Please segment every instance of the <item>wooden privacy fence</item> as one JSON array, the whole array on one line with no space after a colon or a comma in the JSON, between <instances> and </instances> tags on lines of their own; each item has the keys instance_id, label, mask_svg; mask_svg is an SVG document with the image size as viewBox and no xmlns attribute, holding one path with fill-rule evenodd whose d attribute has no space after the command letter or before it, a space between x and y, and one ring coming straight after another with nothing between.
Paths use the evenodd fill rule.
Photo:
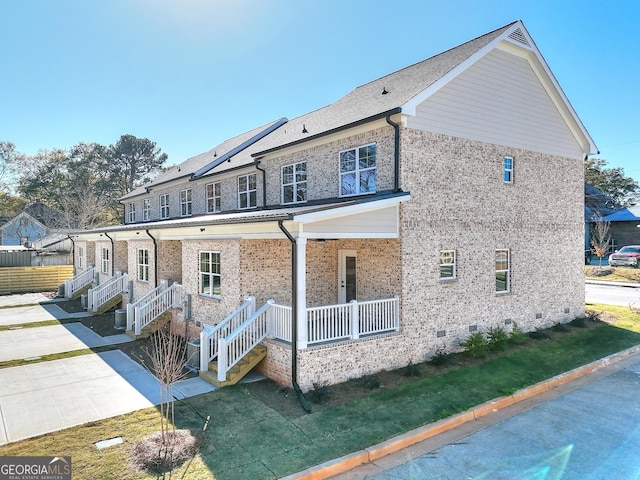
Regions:
<instances>
[{"instance_id":1,"label":"wooden privacy fence","mask_svg":"<svg viewBox=\"0 0 640 480\"><path fill-rule=\"evenodd\" d=\"M59 285L69 278L73 277L73 265L55 265L53 266L21 267L4 267L0 268L0 294L51 291L57 291Z\"/></svg>"}]
</instances>

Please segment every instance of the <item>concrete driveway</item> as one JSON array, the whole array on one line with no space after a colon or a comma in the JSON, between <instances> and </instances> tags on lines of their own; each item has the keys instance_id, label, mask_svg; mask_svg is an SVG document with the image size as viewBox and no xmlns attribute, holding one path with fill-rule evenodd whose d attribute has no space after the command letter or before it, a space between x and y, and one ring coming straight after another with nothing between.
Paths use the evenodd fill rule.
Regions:
<instances>
[{"instance_id":1,"label":"concrete driveway","mask_svg":"<svg viewBox=\"0 0 640 480\"><path fill-rule=\"evenodd\" d=\"M159 382L156 377L119 350L88 354L48 361L38 361L40 356L115 344L131 340L125 335L102 337L79 323L74 322L65 324L21 328L21 325L55 319L66 319L85 314L68 314L54 304L0 309L0 325L12 325L17 329L0 331L0 361L31 358L36 363L0 369L0 445L93 421L118 415L159 404ZM176 397L182 398L213 391L214 387L199 378L190 378L176 383ZM12 304L19 303L19 299L11 298ZM0 300L0 305L7 302L5 298ZM30 304L31 296L24 301Z\"/></svg>"}]
</instances>

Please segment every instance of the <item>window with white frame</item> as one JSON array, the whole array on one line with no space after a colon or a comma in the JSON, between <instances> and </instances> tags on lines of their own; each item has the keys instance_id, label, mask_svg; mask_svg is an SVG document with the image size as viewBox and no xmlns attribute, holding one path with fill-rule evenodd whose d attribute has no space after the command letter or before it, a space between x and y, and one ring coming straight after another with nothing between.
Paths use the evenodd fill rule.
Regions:
<instances>
[{"instance_id":1,"label":"window with white frame","mask_svg":"<svg viewBox=\"0 0 640 480\"><path fill-rule=\"evenodd\" d=\"M163 194L159 196L160 208L160 217L161 219L165 219L169 218L169 194Z\"/></svg>"},{"instance_id":2,"label":"window with white frame","mask_svg":"<svg viewBox=\"0 0 640 480\"><path fill-rule=\"evenodd\" d=\"M220 252L204 251L200 251L199 268L199 274L200 280L199 289L199 293L206 296L219 297L221 294Z\"/></svg>"},{"instance_id":3,"label":"window with white frame","mask_svg":"<svg viewBox=\"0 0 640 480\"><path fill-rule=\"evenodd\" d=\"M190 216L192 213L192 200L191 189L180 190L180 206L181 216Z\"/></svg>"},{"instance_id":4,"label":"window with white frame","mask_svg":"<svg viewBox=\"0 0 640 480\"><path fill-rule=\"evenodd\" d=\"M221 186L220 182L214 182L206 185L206 197L207 213L213 213L221 211Z\"/></svg>"},{"instance_id":5,"label":"window with white frame","mask_svg":"<svg viewBox=\"0 0 640 480\"><path fill-rule=\"evenodd\" d=\"M110 251L108 247L102 247L101 252L101 273L110 274Z\"/></svg>"},{"instance_id":6,"label":"window with white frame","mask_svg":"<svg viewBox=\"0 0 640 480\"><path fill-rule=\"evenodd\" d=\"M495 252L495 271L496 293L508 293L510 290L510 251L507 249L497 249Z\"/></svg>"},{"instance_id":7,"label":"window with white frame","mask_svg":"<svg viewBox=\"0 0 640 480\"><path fill-rule=\"evenodd\" d=\"M504 183L513 183L514 166L514 162L512 157L504 157L503 162L503 177Z\"/></svg>"},{"instance_id":8,"label":"window with white frame","mask_svg":"<svg viewBox=\"0 0 640 480\"><path fill-rule=\"evenodd\" d=\"M134 223L135 221L136 214L135 203L129 203L128 206L128 222L130 223Z\"/></svg>"},{"instance_id":9,"label":"window with white frame","mask_svg":"<svg viewBox=\"0 0 640 480\"><path fill-rule=\"evenodd\" d=\"M456 252L453 250L441 250L439 257L439 261L440 279L443 280L456 279Z\"/></svg>"},{"instance_id":10,"label":"window with white frame","mask_svg":"<svg viewBox=\"0 0 640 480\"><path fill-rule=\"evenodd\" d=\"M376 144L371 144L339 152L340 184L340 196L347 196L371 193L375 193L376 189Z\"/></svg>"},{"instance_id":11,"label":"window with white frame","mask_svg":"<svg viewBox=\"0 0 640 480\"><path fill-rule=\"evenodd\" d=\"M77 254L78 268L84 268L85 262L85 251L83 246L78 246L77 249Z\"/></svg>"},{"instance_id":12,"label":"window with white frame","mask_svg":"<svg viewBox=\"0 0 640 480\"><path fill-rule=\"evenodd\" d=\"M246 175L238 176L238 209L256 208L257 204L256 174L250 174Z\"/></svg>"},{"instance_id":13,"label":"window with white frame","mask_svg":"<svg viewBox=\"0 0 640 480\"><path fill-rule=\"evenodd\" d=\"M290 165L283 166L281 170L281 186L282 184L281 200L282 204L307 202L307 169L306 162L300 162Z\"/></svg>"},{"instance_id":14,"label":"window with white frame","mask_svg":"<svg viewBox=\"0 0 640 480\"><path fill-rule=\"evenodd\" d=\"M149 280L149 249L138 249L137 254L137 281L148 282Z\"/></svg>"},{"instance_id":15,"label":"window with white frame","mask_svg":"<svg viewBox=\"0 0 640 480\"><path fill-rule=\"evenodd\" d=\"M151 219L151 201L148 197L147 199L143 199L143 221L147 221Z\"/></svg>"}]
</instances>

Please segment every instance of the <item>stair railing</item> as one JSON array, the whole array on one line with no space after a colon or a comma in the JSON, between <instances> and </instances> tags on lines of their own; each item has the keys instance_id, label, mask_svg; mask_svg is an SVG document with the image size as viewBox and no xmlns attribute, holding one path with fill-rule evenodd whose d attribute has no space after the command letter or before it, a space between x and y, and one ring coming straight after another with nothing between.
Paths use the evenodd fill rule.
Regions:
<instances>
[{"instance_id":1,"label":"stair railing","mask_svg":"<svg viewBox=\"0 0 640 480\"><path fill-rule=\"evenodd\" d=\"M167 280L162 280L159 285L155 288L151 290L134 302L127 304L127 323L126 330L134 330L135 322L135 308L139 307L144 305L152 299L168 288L168 284Z\"/></svg>"},{"instance_id":2,"label":"stair railing","mask_svg":"<svg viewBox=\"0 0 640 480\"><path fill-rule=\"evenodd\" d=\"M267 329L269 312L274 301L270 299L266 304L257 311L246 321L227 336L218 339L218 381L224 382L228 371L236 364L267 336Z\"/></svg>"},{"instance_id":3,"label":"stair railing","mask_svg":"<svg viewBox=\"0 0 640 480\"><path fill-rule=\"evenodd\" d=\"M89 289L87 296L87 308L89 312L95 312L102 306L117 296L127 291L128 275L118 272L117 274L105 282L96 287Z\"/></svg>"},{"instance_id":4,"label":"stair railing","mask_svg":"<svg viewBox=\"0 0 640 480\"><path fill-rule=\"evenodd\" d=\"M66 298L72 298L74 294L90 284L94 281L95 271L94 267L90 267L77 275L71 278L64 281L64 293Z\"/></svg>"},{"instance_id":5,"label":"stair railing","mask_svg":"<svg viewBox=\"0 0 640 480\"><path fill-rule=\"evenodd\" d=\"M160 316L171 308L177 308L181 307L182 301L182 286L176 282L162 291L142 305L133 308L133 329L136 336L140 335L142 330Z\"/></svg>"},{"instance_id":6,"label":"stair railing","mask_svg":"<svg viewBox=\"0 0 640 480\"><path fill-rule=\"evenodd\" d=\"M256 303L255 297L251 296L245 296L244 301L238 308L216 325L210 325L205 323L202 331L200 334L200 365L201 371L208 371L208 364L218 356L218 339L228 335L255 313Z\"/></svg>"}]
</instances>

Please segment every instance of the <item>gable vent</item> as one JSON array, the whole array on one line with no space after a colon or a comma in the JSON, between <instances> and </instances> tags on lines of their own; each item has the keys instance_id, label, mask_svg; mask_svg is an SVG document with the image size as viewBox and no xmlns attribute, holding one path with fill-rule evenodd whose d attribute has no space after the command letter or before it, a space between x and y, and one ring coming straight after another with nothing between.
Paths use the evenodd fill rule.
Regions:
<instances>
[{"instance_id":1,"label":"gable vent","mask_svg":"<svg viewBox=\"0 0 640 480\"><path fill-rule=\"evenodd\" d=\"M522 31L519 28L514 31L508 36L510 39L514 41L522 44L528 47L531 47L525 36Z\"/></svg>"}]
</instances>

